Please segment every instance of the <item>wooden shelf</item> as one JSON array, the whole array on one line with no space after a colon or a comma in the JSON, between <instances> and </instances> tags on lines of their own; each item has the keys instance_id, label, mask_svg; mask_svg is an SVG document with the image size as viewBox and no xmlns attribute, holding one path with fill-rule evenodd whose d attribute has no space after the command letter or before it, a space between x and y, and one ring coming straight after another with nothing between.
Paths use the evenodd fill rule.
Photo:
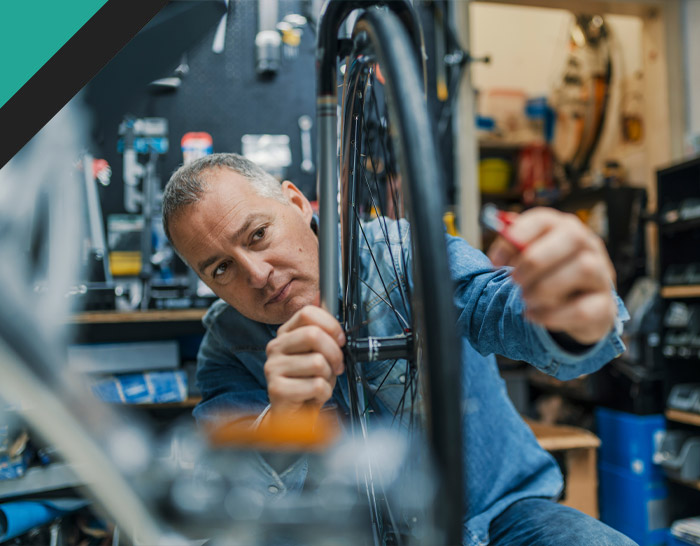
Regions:
<instances>
[{"instance_id":1,"label":"wooden shelf","mask_svg":"<svg viewBox=\"0 0 700 546\"><path fill-rule=\"evenodd\" d=\"M111 311L96 311L80 313L70 317L69 322L75 324L94 324L117 323L172 322L178 322L201 321L207 310L208 309L184 309L180 310L154 310L127 312Z\"/></svg>"},{"instance_id":2,"label":"wooden shelf","mask_svg":"<svg viewBox=\"0 0 700 546\"><path fill-rule=\"evenodd\" d=\"M524 419L535 435L540 446L547 451L559 451L572 449L591 448L596 448L600 446L600 439L592 433L584 429L562 425L549 425L537 422L529 419Z\"/></svg>"},{"instance_id":3,"label":"wooden shelf","mask_svg":"<svg viewBox=\"0 0 700 546\"><path fill-rule=\"evenodd\" d=\"M20 478L4 481L0 481L0 498L10 497L43 493L56 490L75 487L82 485L71 466L66 463L54 463L45 467L35 467L29 468L24 476Z\"/></svg>"},{"instance_id":4,"label":"wooden shelf","mask_svg":"<svg viewBox=\"0 0 700 546\"><path fill-rule=\"evenodd\" d=\"M179 402L163 403L154 403L132 404L117 404L135 408L152 409L167 409L188 408L192 408L200 402L202 398L200 397L192 397Z\"/></svg>"},{"instance_id":5,"label":"wooden shelf","mask_svg":"<svg viewBox=\"0 0 700 546\"><path fill-rule=\"evenodd\" d=\"M700 490L700 481L688 481L672 478L673 483L677 483L693 489Z\"/></svg>"},{"instance_id":6,"label":"wooden shelf","mask_svg":"<svg viewBox=\"0 0 700 546\"><path fill-rule=\"evenodd\" d=\"M542 448L550 452L563 452L565 471L567 477L566 496L559 501L564 505L577 509L595 518L599 515L597 495L597 488L598 484L596 463L597 455L597 449L600 445L600 440L592 433L586 430L570 426L552 425L525 419L526 423L530 426L538 442Z\"/></svg>"},{"instance_id":7,"label":"wooden shelf","mask_svg":"<svg viewBox=\"0 0 700 546\"><path fill-rule=\"evenodd\" d=\"M700 285L681 285L677 286L665 286L661 288L661 293L662 297L667 299L676 298L695 298L700 297Z\"/></svg>"},{"instance_id":8,"label":"wooden shelf","mask_svg":"<svg viewBox=\"0 0 700 546\"><path fill-rule=\"evenodd\" d=\"M596 404L597 400L589 376L583 376L567 381L563 381L538 370L536 368L530 367L527 372L528 380L532 386L546 392L560 395L581 404L590 405Z\"/></svg>"},{"instance_id":9,"label":"wooden shelf","mask_svg":"<svg viewBox=\"0 0 700 546\"><path fill-rule=\"evenodd\" d=\"M522 203L522 193L517 191L509 191L502 193L480 192L481 202L484 203L491 202L502 203L506 202L511 203Z\"/></svg>"},{"instance_id":10,"label":"wooden shelf","mask_svg":"<svg viewBox=\"0 0 700 546\"><path fill-rule=\"evenodd\" d=\"M700 481L689 482L685 481L683 481L679 482L687 486L695 489L700 490Z\"/></svg>"},{"instance_id":11,"label":"wooden shelf","mask_svg":"<svg viewBox=\"0 0 700 546\"><path fill-rule=\"evenodd\" d=\"M692 425L700 426L700 414L692 413L674 409L666 409L665 415L668 420Z\"/></svg>"},{"instance_id":12,"label":"wooden shelf","mask_svg":"<svg viewBox=\"0 0 700 546\"><path fill-rule=\"evenodd\" d=\"M478 144L479 148L483 150L494 150L517 151L529 145L537 144L533 142L521 142L507 141L495 139L479 139Z\"/></svg>"},{"instance_id":13,"label":"wooden shelf","mask_svg":"<svg viewBox=\"0 0 700 546\"><path fill-rule=\"evenodd\" d=\"M700 227L700 218L695 218L688 220L679 220L674 222L666 223L661 223L659 224L661 232L665 234L672 234L683 231L689 230L695 228Z\"/></svg>"}]
</instances>

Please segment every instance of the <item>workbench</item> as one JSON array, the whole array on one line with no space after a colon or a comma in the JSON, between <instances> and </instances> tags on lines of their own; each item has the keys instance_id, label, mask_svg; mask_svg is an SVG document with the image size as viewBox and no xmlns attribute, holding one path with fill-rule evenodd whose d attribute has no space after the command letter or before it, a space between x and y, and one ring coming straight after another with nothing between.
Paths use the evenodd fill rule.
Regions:
<instances>
[{"instance_id":1,"label":"workbench","mask_svg":"<svg viewBox=\"0 0 700 546\"><path fill-rule=\"evenodd\" d=\"M601 443L599 438L587 430L570 426L545 424L529 420L525 421L531 427L541 447L551 453L563 452L564 457L565 491L561 504L577 509L595 518L599 517L598 504L597 450Z\"/></svg>"}]
</instances>

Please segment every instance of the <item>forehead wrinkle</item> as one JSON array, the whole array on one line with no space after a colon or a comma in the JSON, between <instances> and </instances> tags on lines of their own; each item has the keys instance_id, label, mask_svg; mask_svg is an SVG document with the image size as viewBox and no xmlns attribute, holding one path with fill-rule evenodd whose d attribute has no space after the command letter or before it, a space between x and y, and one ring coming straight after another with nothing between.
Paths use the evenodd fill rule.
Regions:
<instances>
[{"instance_id":1,"label":"forehead wrinkle","mask_svg":"<svg viewBox=\"0 0 700 546\"><path fill-rule=\"evenodd\" d=\"M218 216L218 220L212 225L208 227L206 235L213 240L219 239L223 231L230 226L234 216L238 214L238 209L242 208L241 200L239 200L233 204L225 214ZM224 202L221 206L225 206Z\"/></svg>"},{"instance_id":2,"label":"forehead wrinkle","mask_svg":"<svg viewBox=\"0 0 700 546\"><path fill-rule=\"evenodd\" d=\"M206 269L221 258L225 253L223 250L222 239L228 239L225 232L233 220L231 217L237 213L236 209L240 207L240 200L231 207L227 213L219 218L214 225L208 227L202 239L206 239L207 243L202 241L198 242L204 246L208 244L212 246L212 252L204 259L199 262L197 266L198 271L203 274Z\"/></svg>"},{"instance_id":3,"label":"forehead wrinkle","mask_svg":"<svg viewBox=\"0 0 700 546\"><path fill-rule=\"evenodd\" d=\"M248 181L239 174L232 170L219 167L206 173L206 181L209 188L203 200L204 201L213 199L217 201L216 209L230 207L225 214L220 215L217 213L218 221L207 229L207 235L216 240L220 235L231 223L231 217L238 214L238 209L244 206L248 193L253 189ZM236 184L241 191L242 189L242 195L238 195L234 197L224 192L227 199L221 199L222 185L226 185L229 181L223 181L219 177L227 171L237 176ZM221 226L217 233L214 232ZM235 202L231 203L235 198Z\"/></svg>"},{"instance_id":4,"label":"forehead wrinkle","mask_svg":"<svg viewBox=\"0 0 700 546\"><path fill-rule=\"evenodd\" d=\"M212 246L212 255L217 257L221 256L223 246L221 244L220 235L226 226L222 225L235 211L236 206L241 203L234 204L225 215L221 216L215 209L214 214L207 213L207 197L212 198L208 194L204 199L189 206L178 217L174 218L174 227L182 223L186 224L193 220L191 228L186 230L184 234L186 238L181 244L182 250L188 249L196 252L196 248L202 249L208 246ZM209 225L209 218L218 218L213 225ZM209 261L208 257L202 260L196 260L199 264ZM195 221L198 217L199 221Z\"/></svg>"},{"instance_id":5,"label":"forehead wrinkle","mask_svg":"<svg viewBox=\"0 0 700 546\"><path fill-rule=\"evenodd\" d=\"M214 249L214 253L209 255L205 259L200 261L197 267L200 273L204 274L206 269L227 254L222 248L221 244L216 245L223 240L224 244L229 243L236 243L250 228L258 219L270 220L270 215L263 211L254 210L248 213L240 227L235 230L231 235L227 233L221 236L222 232L231 224L229 223L221 228L217 234L212 235L211 231L217 228L223 222L219 222L208 231L207 238L211 241L213 246L220 246Z\"/></svg>"}]
</instances>

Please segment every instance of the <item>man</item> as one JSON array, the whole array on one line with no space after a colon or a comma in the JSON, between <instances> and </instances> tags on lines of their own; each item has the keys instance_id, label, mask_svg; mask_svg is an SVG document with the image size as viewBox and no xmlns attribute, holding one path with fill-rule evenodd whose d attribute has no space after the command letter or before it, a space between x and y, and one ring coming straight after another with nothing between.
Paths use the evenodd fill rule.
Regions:
<instances>
[{"instance_id":1,"label":"man","mask_svg":"<svg viewBox=\"0 0 700 546\"><path fill-rule=\"evenodd\" d=\"M573 217L552 210L538 209L520 215L508 230L526 249L521 253L501 239L493 247L490 261L459 238L447 238L462 340L463 373L469 395L464 435L470 452L465 461L468 482L464 543L472 545L570 545L630 546L634 543L594 519L550 501L561 492L562 480L555 462L540 447L507 398L492 352L527 361L563 380L596 370L625 349L614 328L626 312L612 293L612 267L602 242ZM342 388L344 334L337 320L319 307L318 246L311 204L290 181L280 183L237 154L214 154L175 171L164 191L163 215L165 231L177 251L222 300L213 305L204 320L208 330L199 352L197 378L204 398L193 414L202 423L234 410L257 414L256 426L268 426L310 406L317 411L330 400L342 408L345 404ZM261 484L270 483L270 495L289 495L302 489L307 469L299 460L286 469L260 462ZM397 401L383 400L388 410ZM513 268L496 270L493 265Z\"/></svg>"}]
</instances>

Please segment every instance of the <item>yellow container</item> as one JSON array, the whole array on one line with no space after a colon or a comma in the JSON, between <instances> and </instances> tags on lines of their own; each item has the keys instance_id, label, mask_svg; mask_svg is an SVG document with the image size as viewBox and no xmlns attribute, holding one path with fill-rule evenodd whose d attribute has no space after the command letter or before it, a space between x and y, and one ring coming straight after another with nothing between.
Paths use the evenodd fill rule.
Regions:
<instances>
[{"instance_id":1,"label":"yellow container","mask_svg":"<svg viewBox=\"0 0 700 546\"><path fill-rule=\"evenodd\" d=\"M487 158L481 160L479 164L479 186L481 191L485 193L504 193L508 190L512 172L512 166L510 162L504 159L496 158Z\"/></svg>"},{"instance_id":2,"label":"yellow container","mask_svg":"<svg viewBox=\"0 0 700 546\"><path fill-rule=\"evenodd\" d=\"M113 251L109 253L110 265L110 270L113 276L135 276L139 274L141 270L141 251Z\"/></svg>"}]
</instances>

